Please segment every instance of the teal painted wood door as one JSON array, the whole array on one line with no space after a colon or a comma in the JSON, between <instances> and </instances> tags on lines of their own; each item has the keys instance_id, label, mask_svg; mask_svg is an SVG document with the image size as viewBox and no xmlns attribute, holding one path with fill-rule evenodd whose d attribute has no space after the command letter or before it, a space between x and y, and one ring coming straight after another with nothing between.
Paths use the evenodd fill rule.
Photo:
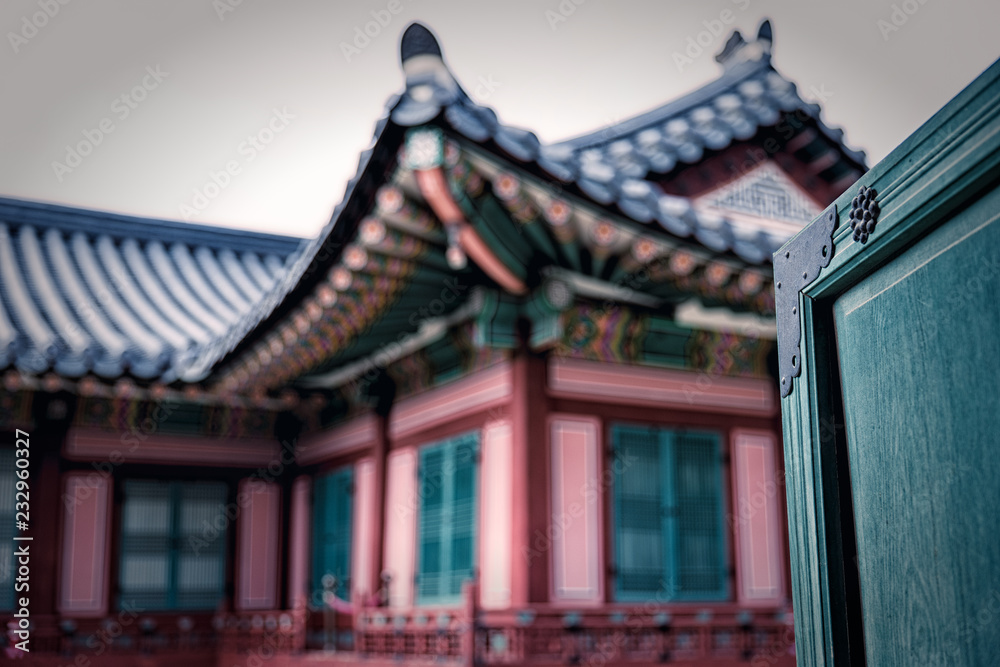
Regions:
<instances>
[{"instance_id":1,"label":"teal painted wood door","mask_svg":"<svg viewBox=\"0 0 1000 667\"><path fill-rule=\"evenodd\" d=\"M1000 665L1000 379L1000 294L996 291L1000 268L1000 189L992 192L835 300L834 311L857 546L863 626L869 665Z\"/></svg>"},{"instance_id":2,"label":"teal painted wood door","mask_svg":"<svg viewBox=\"0 0 1000 667\"><path fill-rule=\"evenodd\" d=\"M783 319L779 300L779 334L786 359L783 374L798 363L800 371L782 405L797 655L799 665L1000 666L1000 378L1000 66L998 62L835 202L833 234L820 243L815 232L829 211L776 255L776 278L797 260L815 263L798 272L813 275L785 305L795 317ZM850 211L861 186L874 188L881 210L874 229L865 242L851 234ZM792 335L801 347L788 346Z\"/></svg>"}]
</instances>

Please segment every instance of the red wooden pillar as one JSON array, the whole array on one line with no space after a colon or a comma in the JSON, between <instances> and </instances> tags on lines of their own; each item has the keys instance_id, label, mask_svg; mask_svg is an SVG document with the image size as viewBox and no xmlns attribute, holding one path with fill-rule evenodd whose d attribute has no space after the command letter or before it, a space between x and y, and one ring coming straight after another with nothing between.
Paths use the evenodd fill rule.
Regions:
<instances>
[{"instance_id":1,"label":"red wooden pillar","mask_svg":"<svg viewBox=\"0 0 1000 667\"><path fill-rule=\"evenodd\" d=\"M76 405L75 398L65 392L36 392L32 400L32 416L33 426L30 430L30 467L29 478L31 498L30 513L34 520L29 520L30 528L27 533L32 539L16 546L28 545L31 554L30 611L36 618L58 613L60 605L58 585L61 577L61 551L67 547L60 541L61 521L66 513L60 469L60 456ZM99 608L107 608L107 585L104 577L95 576L93 595ZM95 498L111 485L107 475L93 470L93 476L104 482L104 487L95 490ZM102 507L97 504L94 511L104 510L106 516L95 516L96 521L106 520L108 505ZM101 486L100 481L92 486Z\"/></svg>"},{"instance_id":2,"label":"red wooden pillar","mask_svg":"<svg viewBox=\"0 0 1000 667\"><path fill-rule=\"evenodd\" d=\"M547 537L549 511L549 463L546 444L546 419L549 411L546 390L546 365L543 357L522 346L515 354L512 364L512 382L511 415L513 431L513 452L514 480L524 480L513 495L512 578L511 604L515 609L528 603L548 602L550 559Z\"/></svg>"},{"instance_id":3,"label":"red wooden pillar","mask_svg":"<svg viewBox=\"0 0 1000 667\"><path fill-rule=\"evenodd\" d=\"M377 539L375 533L379 532L380 513L376 512L375 477L376 464L373 457L366 457L355 463L353 521L352 560L353 582L350 597L355 606L365 605L378 590L372 588L379 575L381 551L373 552Z\"/></svg>"},{"instance_id":4,"label":"red wooden pillar","mask_svg":"<svg viewBox=\"0 0 1000 667\"><path fill-rule=\"evenodd\" d=\"M58 453L61 445L61 437L55 442L42 444L32 433L31 442L32 448L39 447L31 454L42 459L32 471L30 481L32 493L31 514L37 518L30 523L31 527L28 533L33 539L30 545L32 566L31 589L31 613L40 615L53 614L56 610L57 590L60 550L59 529L59 514L66 509L59 506L63 495L60 482Z\"/></svg>"},{"instance_id":5,"label":"red wooden pillar","mask_svg":"<svg viewBox=\"0 0 1000 667\"><path fill-rule=\"evenodd\" d=\"M385 516L386 508L386 491L387 461L389 446L389 417L380 415L377 422L375 443L372 449L374 469L373 492L372 491L374 529L369 532L371 543L369 553L371 554L373 565L369 574L369 580L364 583L370 595L374 596L382 587L381 575L385 567L384 556L385 534L387 524Z\"/></svg>"}]
</instances>

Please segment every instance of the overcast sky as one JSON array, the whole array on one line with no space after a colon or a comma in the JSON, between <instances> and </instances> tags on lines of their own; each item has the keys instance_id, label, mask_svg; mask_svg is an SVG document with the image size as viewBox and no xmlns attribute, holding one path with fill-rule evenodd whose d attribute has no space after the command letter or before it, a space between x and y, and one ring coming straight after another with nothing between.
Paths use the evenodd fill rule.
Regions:
<instances>
[{"instance_id":1,"label":"overcast sky","mask_svg":"<svg viewBox=\"0 0 1000 667\"><path fill-rule=\"evenodd\" d=\"M437 33L449 65L469 94L495 109L504 123L530 128L545 142L557 141L622 120L670 100L716 77L720 70L712 58L735 27L752 36L762 18L770 17L774 30L773 64L810 100L822 96L826 122L844 128L849 144L867 151L872 166L1000 56L1000 4L993 0L859 0L818 2L803 0L709 0L666 2L559 0L489 2L414 0L368 0L348 3L313 0L5 0L0 4L2 105L0 129L0 195L155 217L305 236L315 235L338 202L389 96L402 87L397 39L409 21L422 20ZM708 47L684 52L698 39Z\"/></svg>"}]
</instances>

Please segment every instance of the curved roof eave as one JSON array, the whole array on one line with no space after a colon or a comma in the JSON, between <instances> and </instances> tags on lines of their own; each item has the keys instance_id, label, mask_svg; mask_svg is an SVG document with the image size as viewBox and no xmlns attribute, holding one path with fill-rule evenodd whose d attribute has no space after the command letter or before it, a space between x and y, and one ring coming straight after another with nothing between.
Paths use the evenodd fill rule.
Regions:
<instances>
[{"instance_id":1,"label":"curved roof eave","mask_svg":"<svg viewBox=\"0 0 1000 667\"><path fill-rule=\"evenodd\" d=\"M358 170L348 184L345 195L318 236L303 249L281 279L229 331L189 360L177 379L190 382L203 380L211 371L253 341L254 333L277 321L316 280L317 268L335 259L372 202L375 190L384 183L388 168L395 160L406 128L434 122L448 127L467 139L499 150L518 164L578 188L582 194L600 206L615 205L626 216L645 223L655 219L665 232L682 238L688 237L717 252L731 252L749 265L769 263L772 254L786 240L760 229L751 234L732 221L698 213L686 198L664 194L657 184L626 174L605 161L587 159L587 149L607 145L642 132L652 124L664 124L711 104L747 83L767 76L782 93L764 95L771 113L802 108L851 161L864 165L864 153L843 145L843 131L826 127L819 119L820 106L804 102L795 91L794 84L782 78L770 65L769 50L759 59L731 65L720 78L678 100L620 123L609 135L606 129L552 145L543 145L532 131L502 125L491 108L479 105L466 94L444 62L440 46L430 30L418 23L411 23L402 34L400 49L405 89L387 101L384 116L377 121L372 146L360 155ZM732 131L726 143L734 141L740 134Z\"/></svg>"}]
</instances>

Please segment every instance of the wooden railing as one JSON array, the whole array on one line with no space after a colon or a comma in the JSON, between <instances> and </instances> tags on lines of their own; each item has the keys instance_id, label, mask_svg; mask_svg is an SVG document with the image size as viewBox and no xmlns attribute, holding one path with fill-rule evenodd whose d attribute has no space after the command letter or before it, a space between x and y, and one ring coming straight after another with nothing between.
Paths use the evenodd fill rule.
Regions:
<instances>
[{"instance_id":1,"label":"wooden railing","mask_svg":"<svg viewBox=\"0 0 1000 667\"><path fill-rule=\"evenodd\" d=\"M216 615L215 622L220 638L219 649L229 653L258 653L266 660L270 655L302 652L306 646L306 609L290 611L281 610L238 612Z\"/></svg>"},{"instance_id":2,"label":"wooden railing","mask_svg":"<svg viewBox=\"0 0 1000 667\"><path fill-rule=\"evenodd\" d=\"M754 666L794 664L794 633L790 612L775 609L751 611L729 604L701 605L613 605L591 610L572 610L539 604L517 611L494 612L477 610L471 603L475 589L468 588L463 606L449 609L421 608L400 612L382 608L362 610L355 619L355 648L362 658L389 658L400 660L432 657L465 665L587 664L592 665L686 662L745 662Z\"/></svg>"},{"instance_id":3,"label":"wooden railing","mask_svg":"<svg viewBox=\"0 0 1000 667\"><path fill-rule=\"evenodd\" d=\"M423 607L404 612L385 608L363 609L355 616L355 639L356 651L362 658L379 657L390 657L397 660L434 657L438 661L452 661L467 665L473 665L475 653L476 589L475 585L469 584L465 587L462 606L442 608Z\"/></svg>"},{"instance_id":4,"label":"wooden railing","mask_svg":"<svg viewBox=\"0 0 1000 667\"><path fill-rule=\"evenodd\" d=\"M582 664L593 665L647 663L735 661L766 665L786 663L795 641L791 624L773 613L763 615L725 608L700 609L687 607L669 606L653 610L643 608L613 607L594 611L580 612L549 608L526 609L517 615L506 613L481 614L477 623L475 660L479 664Z\"/></svg>"},{"instance_id":5,"label":"wooden railing","mask_svg":"<svg viewBox=\"0 0 1000 667\"><path fill-rule=\"evenodd\" d=\"M457 665L585 665L591 667L660 663L747 665L751 667L786 667L794 664L794 636L790 611L773 609L749 611L732 604L609 605L588 609L570 609L537 604L520 610L492 611L477 609L475 587L467 586L461 604L446 608L419 608L400 610L382 607L361 608L351 615L286 610L222 613L197 617L139 617L131 623L115 625L108 620L85 622L76 627L54 618L45 620L33 635L33 652L68 655L86 654L101 655L137 653L166 655L210 653L247 659L256 656L263 664L275 656L307 656L316 651L337 651L345 659L368 660L372 665L429 661Z\"/></svg>"}]
</instances>

